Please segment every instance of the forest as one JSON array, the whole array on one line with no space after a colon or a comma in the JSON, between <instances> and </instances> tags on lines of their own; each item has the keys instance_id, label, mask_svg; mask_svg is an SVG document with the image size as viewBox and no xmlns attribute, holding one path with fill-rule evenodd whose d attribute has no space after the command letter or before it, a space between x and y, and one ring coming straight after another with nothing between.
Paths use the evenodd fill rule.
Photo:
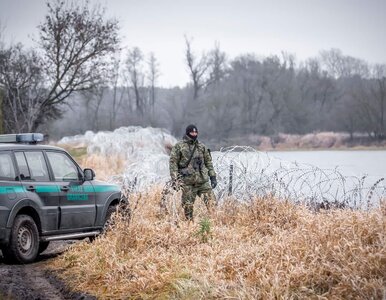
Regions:
<instances>
[{"instance_id":1,"label":"forest","mask_svg":"<svg viewBox=\"0 0 386 300\"><path fill-rule=\"evenodd\" d=\"M328 131L347 133L352 139L358 136L380 142L386 138L386 64L374 64L345 54L339 49L320 50L319 55L300 62L295 54L282 51L281 55L262 56L257 53L243 53L232 59L221 48L219 41L214 41L213 49L195 49L193 36L180 37L186 48L181 55L190 79L185 86L163 87L158 84L163 69L168 68L159 64L155 52L145 53L138 47L122 48L118 20L106 18L103 9L85 4L67 4L57 1L47 2L47 15L39 26L39 34L34 48L27 48L21 43L7 44L0 33L0 132L7 133L41 131L56 139L66 135L80 134L86 131L112 130L119 127L132 125L164 128L179 137L188 123L197 124L203 138L215 141L230 140L250 135L277 136L282 133L303 135L308 133Z\"/></svg>"}]
</instances>

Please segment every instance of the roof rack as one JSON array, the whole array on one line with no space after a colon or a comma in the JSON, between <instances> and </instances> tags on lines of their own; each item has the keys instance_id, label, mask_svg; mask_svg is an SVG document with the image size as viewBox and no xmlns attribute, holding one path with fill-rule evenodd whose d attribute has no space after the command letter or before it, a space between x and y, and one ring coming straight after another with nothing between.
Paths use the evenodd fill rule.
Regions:
<instances>
[{"instance_id":1,"label":"roof rack","mask_svg":"<svg viewBox=\"0 0 386 300\"><path fill-rule=\"evenodd\" d=\"M10 134L0 135L0 143L19 143L36 144L36 143L44 141L44 135L41 133L22 133L18 134Z\"/></svg>"}]
</instances>

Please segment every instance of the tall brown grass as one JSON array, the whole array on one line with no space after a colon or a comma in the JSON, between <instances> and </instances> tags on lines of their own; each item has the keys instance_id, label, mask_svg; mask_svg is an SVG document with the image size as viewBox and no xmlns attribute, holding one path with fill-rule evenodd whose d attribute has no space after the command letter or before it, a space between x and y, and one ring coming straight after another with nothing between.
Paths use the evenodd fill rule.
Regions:
<instances>
[{"instance_id":1,"label":"tall brown grass","mask_svg":"<svg viewBox=\"0 0 386 300\"><path fill-rule=\"evenodd\" d=\"M82 168L91 168L95 171L97 179L102 180L107 180L113 176L118 174L122 174L125 168L127 161L127 159L121 155L111 155L91 154L87 154L87 149L86 145L81 144L76 146L68 144L64 144L53 144L52 145L61 147L68 151L71 155Z\"/></svg>"},{"instance_id":2,"label":"tall brown grass","mask_svg":"<svg viewBox=\"0 0 386 300\"><path fill-rule=\"evenodd\" d=\"M119 214L115 215L115 225L105 234L92 243L84 242L75 245L52 262L51 266L67 281L72 288L90 293L101 299L250 299L339 299L343 298L362 299L383 299L386 295L386 214L380 209L371 211L331 210L315 214L303 207L272 199L255 199L247 204L229 200L216 207L216 211L209 215L201 201L196 201L194 222L184 222L179 200L180 193L169 194L166 209L160 209L161 189L157 186L150 193L130 195L131 217L130 222Z\"/></svg>"},{"instance_id":3,"label":"tall brown grass","mask_svg":"<svg viewBox=\"0 0 386 300\"><path fill-rule=\"evenodd\" d=\"M122 174L125 168L126 162L126 158L119 155L112 155L108 156L95 154L91 154L86 157L83 157L78 163L83 167L92 168L96 174L96 178L100 180L107 180L115 175Z\"/></svg>"}]
</instances>

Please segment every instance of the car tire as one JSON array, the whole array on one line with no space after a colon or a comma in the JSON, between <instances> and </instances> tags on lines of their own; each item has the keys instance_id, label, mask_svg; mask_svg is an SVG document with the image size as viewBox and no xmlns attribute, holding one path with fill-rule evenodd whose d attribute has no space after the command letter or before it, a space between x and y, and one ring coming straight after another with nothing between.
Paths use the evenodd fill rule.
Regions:
<instances>
[{"instance_id":1,"label":"car tire","mask_svg":"<svg viewBox=\"0 0 386 300\"><path fill-rule=\"evenodd\" d=\"M104 234L109 228L112 224L112 220L111 219L112 215L116 210L117 206L115 205L110 205L107 210L105 219L103 225L103 227L100 233L100 234ZM98 237L96 236L90 236L89 239L90 242L92 242Z\"/></svg>"},{"instance_id":2,"label":"car tire","mask_svg":"<svg viewBox=\"0 0 386 300\"><path fill-rule=\"evenodd\" d=\"M33 262L36 258L38 254L39 248L39 234L38 229L32 217L25 215L18 215L15 219L11 231L10 240L8 246L4 250L3 254L6 260L6 261L20 263L28 263Z\"/></svg>"},{"instance_id":3,"label":"car tire","mask_svg":"<svg viewBox=\"0 0 386 300\"><path fill-rule=\"evenodd\" d=\"M39 254L45 251L48 247L50 243L49 241L44 241L39 243L39 248L38 252Z\"/></svg>"},{"instance_id":4,"label":"car tire","mask_svg":"<svg viewBox=\"0 0 386 300\"><path fill-rule=\"evenodd\" d=\"M112 218L113 213L117 211L116 210L117 206L115 205L110 205L107 210L105 219L102 231L102 233L104 233L111 227L113 223Z\"/></svg>"}]
</instances>

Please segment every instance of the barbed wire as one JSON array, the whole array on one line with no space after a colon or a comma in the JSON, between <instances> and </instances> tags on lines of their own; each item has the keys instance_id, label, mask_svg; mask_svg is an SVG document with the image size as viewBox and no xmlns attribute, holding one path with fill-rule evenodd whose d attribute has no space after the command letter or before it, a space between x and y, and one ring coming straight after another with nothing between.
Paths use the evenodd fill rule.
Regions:
<instances>
[{"instance_id":1,"label":"barbed wire","mask_svg":"<svg viewBox=\"0 0 386 300\"><path fill-rule=\"evenodd\" d=\"M341 173L338 168L330 169L325 169L309 164L285 161L273 157L267 153L258 151L251 147L245 146L232 146L212 153L214 167L217 174L218 184L214 191L219 202L229 198L241 201L249 201L257 196L262 197L269 196L304 204L314 208L348 207L358 209L368 209L378 206L381 199L386 199L386 187L384 178L372 179L368 175L354 176L347 176ZM149 171L143 164L139 163L128 166L128 172L121 176L116 176L113 180L119 183L131 192L141 191L155 184L165 184L166 191L163 196L174 195L176 191L170 191L168 164L166 159L158 157L152 165L157 171Z\"/></svg>"},{"instance_id":2,"label":"barbed wire","mask_svg":"<svg viewBox=\"0 0 386 300\"><path fill-rule=\"evenodd\" d=\"M372 182L368 176L347 176L341 173L338 168L330 169L323 169L313 165L303 163L291 162L281 160L247 146L236 146L221 149L214 157L214 163L216 170L219 184L216 192L219 199L231 196L237 199L247 201L256 196L273 196L280 199L303 203L312 207L346 207L366 209L379 205L380 200L386 197L386 185L383 177Z\"/></svg>"}]
</instances>

